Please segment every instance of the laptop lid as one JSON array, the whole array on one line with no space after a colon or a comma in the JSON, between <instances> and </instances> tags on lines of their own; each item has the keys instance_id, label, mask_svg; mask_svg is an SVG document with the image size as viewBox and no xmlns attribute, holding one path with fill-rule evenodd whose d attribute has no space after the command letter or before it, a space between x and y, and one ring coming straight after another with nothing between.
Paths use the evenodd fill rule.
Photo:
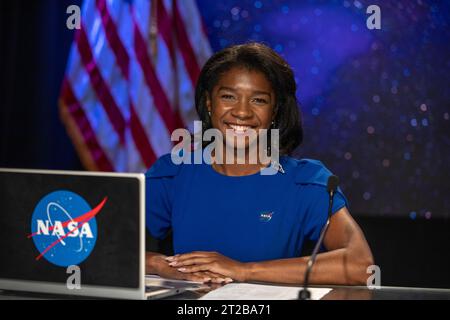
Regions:
<instances>
[{"instance_id":1,"label":"laptop lid","mask_svg":"<svg viewBox=\"0 0 450 320\"><path fill-rule=\"evenodd\" d=\"M0 261L0 289L101 297L141 299L145 298L145 250L144 237L145 225L144 214L145 180L143 174L132 174L6 169L0 169Z\"/></svg>"}]
</instances>

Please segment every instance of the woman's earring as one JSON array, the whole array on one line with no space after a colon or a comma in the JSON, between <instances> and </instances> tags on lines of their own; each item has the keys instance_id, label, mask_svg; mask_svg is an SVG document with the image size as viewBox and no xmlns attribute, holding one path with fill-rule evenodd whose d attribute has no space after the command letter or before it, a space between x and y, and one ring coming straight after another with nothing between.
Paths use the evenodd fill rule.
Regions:
<instances>
[{"instance_id":1,"label":"woman's earring","mask_svg":"<svg viewBox=\"0 0 450 320\"><path fill-rule=\"evenodd\" d=\"M208 114L211 118L211 113L212 112L208 111Z\"/></svg>"}]
</instances>

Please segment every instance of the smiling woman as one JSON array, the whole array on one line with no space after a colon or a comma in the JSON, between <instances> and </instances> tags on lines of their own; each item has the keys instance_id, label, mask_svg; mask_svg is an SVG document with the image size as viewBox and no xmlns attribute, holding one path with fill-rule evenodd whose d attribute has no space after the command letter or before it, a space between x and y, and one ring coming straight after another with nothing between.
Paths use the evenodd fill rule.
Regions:
<instances>
[{"instance_id":1,"label":"smiling woman","mask_svg":"<svg viewBox=\"0 0 450 320\"><path fill-rule=\"evenodd\" d=\"M244 123L259 128L267 128L271 127L280 129L280 145L281 153L290 154L303 140L303 131L301 125L301 116L296 96L296 86L292 70L285 60L268 47L257 43L244 44L227 48L215 54L207 61L202 70L196 88L195 101L198 114L204 125L204 130L214 127L222 131L227 124L240 124ZM242 101L246 101L251 112L242 107ZM248 114L254 112L255 118L248 119ZM213 111L218 113L216 117L211 116ZM241 113L240 117L236 117L237 113ZM213 104L217 109L212 109Z\"/></svg>"},{"instance_id":2,"label":"smiling woman","mask_svg":"<svg viewBox=\"0 0 450 320\"><path fill-rule=\"evenodd\" d=\"M293 72L285 60L267 46L255 42L231 47L214 54L203 67L196 88L196 106L204 130L214 128L225 134L230 130L236 137L252 129L258 132L272 128L279 130L279 168L274 175L262 175L258 173L266 165L258 158L256 163L232 161L219 162L214 160L220 155L213 154L212 164L173 164L170 155L162 156L146 174L147 182L147 227L154 237L162 239L172 229L175 256L169 257L153 252L147 252L146 271L170 278L218 282L241 281L262 281L284 283L303 283L309 257L299 257L305 240L316 241L328 217L328 194L325 185L331 173L319 160L295 159L288 155L302 142L303 134ZM372 254L362 232L349 213L347 201L339 187L335 194L329 228L324 240L325 251L317 256L315 267L310 275L310 284L366 284L366 268L373 263ZM240 148L235 142L225 140L221 142L231 148ZM243 148L248 149L251 144L260 142L257 135L255 141L247 140Z\"/></svg>"}]
</instances>

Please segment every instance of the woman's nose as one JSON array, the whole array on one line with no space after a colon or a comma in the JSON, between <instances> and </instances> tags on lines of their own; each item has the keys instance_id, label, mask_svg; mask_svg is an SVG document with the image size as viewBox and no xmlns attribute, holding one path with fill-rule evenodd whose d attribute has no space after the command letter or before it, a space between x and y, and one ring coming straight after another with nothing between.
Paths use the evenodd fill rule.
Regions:
<instances>
[{"instance_id":1,"label":"woman's nose","mask_svg":"<svg viewBox=\"0 0 450 320\"><path fill-rule=\"evenodd\" d=\"M250 118L252 115L252 111L250 105L250 103L244 100L241 100L236 104L231 113L234 117L241 119L243 119Z\"/></svg>"}]
</instances>

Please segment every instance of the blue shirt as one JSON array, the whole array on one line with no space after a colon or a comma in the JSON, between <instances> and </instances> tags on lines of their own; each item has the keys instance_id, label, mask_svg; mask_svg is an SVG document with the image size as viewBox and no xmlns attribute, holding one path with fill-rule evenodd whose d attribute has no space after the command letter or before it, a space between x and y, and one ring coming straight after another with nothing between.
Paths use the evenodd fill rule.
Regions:
<instances>
[{"instance_id":1,"label":"blue shirt","mask_svg":"<svg viewBox=\"0 0 450 320\"><path fill-rule=\"evenodd\" d=\"M262 175L258 173L246 176L227 176L219 173L206 163L174 165L169 153L158 159L146 174L146 225L152 236L162 240L171 228L173 232L173 245L175 254L196 251L215 251L233 259L243 262L258 261L295 257L299 257L305 239L316 241L326 221L329 201L326 186L327 180L331 173L320 161L306 159L298 160L285 156L279 158L285 173L278 172L274 175ZM334 197L333 213L347 205L347 200L339 188Z\"/></svg>"}]
</instances>

